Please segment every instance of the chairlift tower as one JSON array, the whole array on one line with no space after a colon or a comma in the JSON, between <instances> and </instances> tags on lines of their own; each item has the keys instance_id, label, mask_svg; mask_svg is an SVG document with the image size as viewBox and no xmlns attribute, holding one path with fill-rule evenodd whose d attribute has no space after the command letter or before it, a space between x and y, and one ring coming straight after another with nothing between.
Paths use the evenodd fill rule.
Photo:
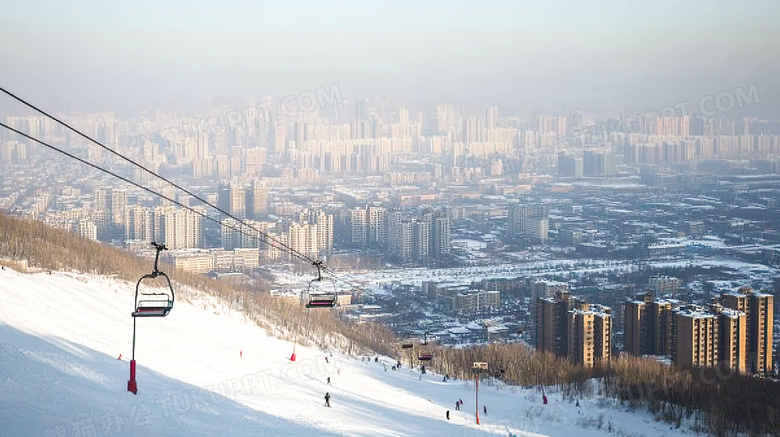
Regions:
<instances>
[{"instance_id":1,"label":"chairlift tower","mask_svg":"<svg viewBox=\"0 0 780 437\"><path fill-rule=\"evenodd\" d=\"M152 272L141 277L136 286L134 306L134 311L130 314L133 318L133 330L132 353L130 364L130 378L127 385L127 390L137 395L135 350L136 340L136 321L138 317L164 317L169 314L173 306L175 297L173 288L169 277L163 272L158 269L158 265L160 252L167 249L166 245L152 242L152 246L156 249L156 253L154 267ZM141 282L145 279L154 279L161 276L164 277L167 282L169 292L140 292L140 288Z\"/></svg>"}]
</instances>

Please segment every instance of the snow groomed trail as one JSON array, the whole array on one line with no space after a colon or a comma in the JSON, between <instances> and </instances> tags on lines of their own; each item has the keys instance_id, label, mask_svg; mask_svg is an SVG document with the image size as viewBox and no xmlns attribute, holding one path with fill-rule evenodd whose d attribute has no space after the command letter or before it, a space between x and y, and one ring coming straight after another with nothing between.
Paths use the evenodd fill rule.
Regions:
<instances>
[{"instance_id":1,"label":"snow groomed trail","mask_svg":"<svg viewBox=\"0 0 780 437\"><path fill-rule=\"evenodd\" d=\"M201 436L225 435L238 436L279 435L464 436L501 435L565 437L607 435L661 436L692 435L655 421L648 414L624 412L599 399L581 399L579 408L556 393L547 394L551 403L542 406L541 395L534 390L480 384L479 400L489 409L486 416L480 408L481 425L475 425L473 381L442 380L442 376L405 368L393 372L391 359L379 356L379 362L298 345L296 362L289 361L293 343L269 337L264 329L247 322L237 312L226 312L206 296L189 303L179 299L168 317L138 319L136 352L138 395L126 392L131 351L134 284L103 277L62 272L23 274L7 269L0 270L0 436L106 436L110 435ZM330 393L332 409L324 406L324 393ZM464 401L461 411L454 410L457 399Z\"/></svg>"}]
</instances>

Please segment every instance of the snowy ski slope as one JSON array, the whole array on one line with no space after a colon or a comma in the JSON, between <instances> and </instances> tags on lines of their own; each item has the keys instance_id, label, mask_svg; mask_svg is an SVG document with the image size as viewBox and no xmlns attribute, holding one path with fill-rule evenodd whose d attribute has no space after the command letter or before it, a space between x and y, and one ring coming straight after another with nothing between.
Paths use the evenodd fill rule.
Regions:
<instances>
[{"instance_id":1,"label":"snowy ski slope","mask_svg":"<svg viewBox=\"0 0 780 437\"><path fill-rule=\"evenodd\" d=\"M339 353L298 346L296 363L289 362L292 343L267 336L264 330L243 320L238 313L227 314L205 297L193 304L179 300L168 317L139 319L136 355L138 395L126 391L132 335L133 284L109 278L69 273L21 274L6 268L0 271L0 436L107 436L111 435L198 436L255 436L266 435L477 436L500 435L572 437L601 435L668 436L693 434L653 420L648 414L621 411L610 401L583 398L580 409L548 390L549 405L542 405L540 394L536 390L480 385L480 406L487 405L488 415L480 413L482 425L474 424L474 383L452 379L443 383L441 375L422 374L412 369L391 370L391 359L380 357L379 363ZM324 393L330 392L332 408L324 407ZM463 411L454 411L457 398L464 401Z\"/></svg>"}]
</instances>

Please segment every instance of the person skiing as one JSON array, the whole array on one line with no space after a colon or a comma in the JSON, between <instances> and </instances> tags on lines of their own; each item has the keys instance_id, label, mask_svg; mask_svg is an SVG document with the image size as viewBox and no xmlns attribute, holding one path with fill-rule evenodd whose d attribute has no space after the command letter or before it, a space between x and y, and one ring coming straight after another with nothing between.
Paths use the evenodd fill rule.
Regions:
<instances>
[{"instance_id":1,"label":"person skiing","mask_svg":"<svg viewBox=\"0 0 780 437\"><path fill-rule=\"evenodd\" d=\"M327 377L327 385L331 385L331 378L329 377Z\"/></svg>"},{"instance_id":2,"label":"person skiing","mask_svg":"<svg viewBox=\"0 0 780 437\"><path fill-rule=\"evenodd\" d=\"M325 359L326 363L329 363L328 358L326 355Z\"/></svg>"},{"instance_id":3,"label":"person skiing","mask_svg":"<svg viewBox=\"0 0 780 437\"><path fill-rule=\"evenodd\" d=\"M448 409L446 412L446 416L447 420L450 420L450 412Z\"/></svg>"},{"instance_id":4,"label":"person skiing","mask_svg":"<svg viewBox=\"0 0 780 437\"><path fill-rule=\"evenodd\" d=\"M487 414L487 410L486 405L483 405L483 411L486 416Z\"/></svg>"},{"instance_id":5,"label":"person skiing","mask_svg":"<svg viewBox=\"0 0 780 437\"><path fill-rule=\"evenodd\" d=\"M458 401L456 401L456 410L460 410L460 402Z\"/></svg>"},{"instance_id":6,"label":"person skiing","mask_svg":"<svg viewBox=\"0 0 780 437\"><path fill-rule=\"evenodd\" d=\"M331 407L329 400L330 400L330 396L328 392L326 392L325 397L325 406L327 407Z\"/></svg>"}]
</instances>

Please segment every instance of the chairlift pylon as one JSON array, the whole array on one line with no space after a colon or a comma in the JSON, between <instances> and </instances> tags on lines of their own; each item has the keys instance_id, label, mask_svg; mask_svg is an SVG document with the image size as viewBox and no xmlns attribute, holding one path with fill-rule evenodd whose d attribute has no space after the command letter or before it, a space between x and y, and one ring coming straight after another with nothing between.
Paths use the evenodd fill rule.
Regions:
<instances>
[{"instance_id":1,"label":"chairlift pylon","mask_svg":"<svg viewBox=\"0 0 780 437\"><path fill-rule=\"evenodd\" d=\"M173 307L175 296L171 282L167 274L159 270L158 265L160 252L168 248L163 244L152 242L152 246L156 249L155 261L152 273L147 274L141 277L136 286L134 306L134 311L130 314L133 318L133 329L132 352L130 364L130 376L127 386L127 390L135 395L138 391L136 376L135 345L136 343L136 321L138 317L164 317L168 315ZM140 285L144 279L153 279L159 276L163 276L166 279L170 293L163 292L161 293L139 293Z\"/></svg>"}]
</instances>

